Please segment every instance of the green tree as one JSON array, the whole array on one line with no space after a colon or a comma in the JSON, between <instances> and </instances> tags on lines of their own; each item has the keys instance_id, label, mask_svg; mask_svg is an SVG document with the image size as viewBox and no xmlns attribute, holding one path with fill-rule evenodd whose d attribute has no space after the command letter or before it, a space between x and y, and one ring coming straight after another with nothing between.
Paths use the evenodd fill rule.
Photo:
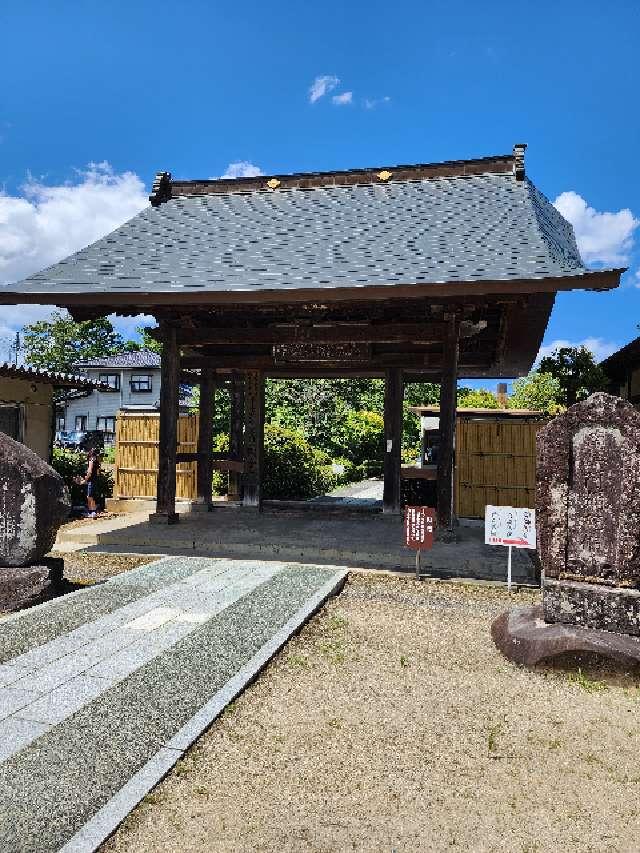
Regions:
<instances>
[{"instance_id":1,"label":"green tree","mask_svg":"<svg viewBox=\"0 0 640 853\"><path fill-rule=\"evenodd\" d=\"M559 402L563 405L568 407L584 399L596 391L606 390L608 383L606 375L601 367L596 363L592 352L584 346L578 347L563 347L555 350L553 354L542 359L539 366L539 372L550 374L560 383L560 395Z\"/></svg>"},{"instance_id":2,"label":"green tree","mask_svg":"<svg viewBox=\"0 0 640 853\"><path fill-rule=\"evenodd\" d=\"M496 409L501 408L494 393L486 389L475 389L462 387L458 389L457 398L457 402L458 406L468 408L481 408Z\"/></svg>"},{"instance_id":3,"label":"green tree","mask_svg":"<svg viewBox=\"0 0 640 853\"><path fill-rule=\"evenodd\" d=\"M136 351L144 351L153 352L158 354L162 354L162 344L151 336L149 327L137 326L136 332L140 339L136 341L130 340L126 341L124 345L124 349L129 352Z\"/></svg>"},{"instance_id":4,"label":"green tree","mask_svg":"<svg viewBox=\"0 0 640 853\"><path fill-rule=\"evenodd\" d=\"M25 359L32 366L53 371L72 372L75 362L112 355L123 350L124 341L107 318L77 322L63 312L55 312L49 320L42 320L25 327L23 343Z\"/></svg>"},{"instance_id":5,"label":"green tree","mask_svg":"<svg viewBox=\"0 0 640 853\"><path fill-rule=\"evenodd\" d=\"M560 402L562 390L558 379L551 374L542 372L538 370L534 370L525 377L520 378L515 381L512 394L509 400L509 408L518 409L528 409L541 411L551 414L555 414L563 408Z\"/></svg>"}]
</instances>

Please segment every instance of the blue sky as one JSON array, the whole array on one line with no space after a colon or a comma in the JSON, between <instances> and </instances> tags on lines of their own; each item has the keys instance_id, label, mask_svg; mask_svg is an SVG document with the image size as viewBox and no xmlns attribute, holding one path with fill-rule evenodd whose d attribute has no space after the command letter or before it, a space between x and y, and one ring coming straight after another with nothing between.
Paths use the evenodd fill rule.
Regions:
<instances>
[{"instance_id":1,"label":"blue sky","mask_svg":"<svg viewBox=\"0 0 640 853\"><path fill-rule=\"evenodd\" d=\"M0 7L0 81L0 283L18 278L93 240L140 209L156 170L167 169L179 178L210 177L253 167L268 173L435 161L509 152L514 142L527 142L527 174L552 201L561 196L564 213L573 217L581 245L593 266L629 265L620 290L604 294L569 293L559 296L544 343L589 341L599 356L637 336L640 319L640 171L640 115L638 111L640 5L636 2L433 2L326 2L322 4L259 2L43 2L5 0ZM0 337L9 335L27 316L24 311L0 308ZM311 101L311 86L323 77L325 93Z\"/></svg>"}]
</instances>

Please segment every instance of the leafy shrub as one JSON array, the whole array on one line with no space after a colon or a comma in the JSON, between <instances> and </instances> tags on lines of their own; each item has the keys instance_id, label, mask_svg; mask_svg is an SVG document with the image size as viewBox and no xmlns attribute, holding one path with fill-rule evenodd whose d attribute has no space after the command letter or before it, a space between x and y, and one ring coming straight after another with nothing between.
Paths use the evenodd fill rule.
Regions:
<instances>
[{"instance_id":1,"label":"leafy shrub","mask_svg":"<svg viewBox=\"0 0 640 853\"><path fill-rule=\"evenodd\" d=\"M336 486L337 478L332 470L330 457L309 444L299 432L275 424L266 424L264 441L262 495L263 499L272 499L305 500L332 490ZM213 485L215 494L225 494L227 490L227 476L221 472L214 472ZM227 434L220 434L214 438L214 451L228 451L229 443Z\"/></svg>"},{"instance_id":2,"label":"leafy shrub","mask_svg":"<svg viewBox=\"0 0 640 853\"><path fill-rule=\"evenodd\" d=\"M84 477L87 469L87 458L85 453L61 449L53 449L52 466L63 479L70 493L73 506L85 505L86 499L86 486L79 485L73 481L76 476ZM113 478L110 472L101 469L96 482L96 499L99 505L107 497L111 496L113 492Z\"/></svg>"},{"instance_id":3,"label":"leafy shrub","mask_svg":"<svg viewBox=\"0 0 640 853\"><path fill-rule=\"evenodd\" d=\"M337 429L336 443L340 449L342 455L351 460L354 465L360 466L366 463L367 468L376 467L382 468L384 443L384 423L383 418L379 413L368 411L348 411L342 422Z\"/></svg>"}]
</instances>

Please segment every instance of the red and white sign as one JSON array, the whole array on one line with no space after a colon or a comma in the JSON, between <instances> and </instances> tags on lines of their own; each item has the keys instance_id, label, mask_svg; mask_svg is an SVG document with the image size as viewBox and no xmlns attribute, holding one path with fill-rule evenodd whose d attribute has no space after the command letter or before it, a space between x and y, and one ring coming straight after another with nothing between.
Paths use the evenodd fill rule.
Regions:
<instances>
[{"instance_id":1,"label":"red and white sign","mask_svg":"<svg viewBox=\"0 0 640 853\"><path fill-rule=\"evenodd\" d=\"M419 550L432 548L433 543L433 535L435 527L435 511L433 508L421 506L407 506L405 509L405 543L407 547Z\"/></svg>"},{"instance_id":2,"label":"red and white sign","mask_svg":"<svg viewBox=\"0 0 640 853\"><path fill-rule=\"evenodd\" d=\"M524 508L516 508L505 506L493 506L487 505L485 512L485 544L508 546L519 548L536 549L536 533L535 510Z\"/></svg>"}]
</instances>

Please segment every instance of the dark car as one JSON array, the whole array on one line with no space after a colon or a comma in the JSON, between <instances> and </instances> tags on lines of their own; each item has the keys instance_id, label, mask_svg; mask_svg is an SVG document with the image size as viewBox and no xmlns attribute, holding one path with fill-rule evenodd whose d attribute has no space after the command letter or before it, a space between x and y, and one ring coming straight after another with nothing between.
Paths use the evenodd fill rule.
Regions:
<instances>
[{"instance_id":1,"label":"dark car","mask_svg":"<svg viewBox=\"0 0 640 853\"><path fill-rule=\"evenodd\" d=\"M90 448L94 448L100 450L104 449L104 433L99 430L93 430L89 431L60 431L56 433L54 443L56 447L85 451Z\"/></svg>"}]
</instances>

